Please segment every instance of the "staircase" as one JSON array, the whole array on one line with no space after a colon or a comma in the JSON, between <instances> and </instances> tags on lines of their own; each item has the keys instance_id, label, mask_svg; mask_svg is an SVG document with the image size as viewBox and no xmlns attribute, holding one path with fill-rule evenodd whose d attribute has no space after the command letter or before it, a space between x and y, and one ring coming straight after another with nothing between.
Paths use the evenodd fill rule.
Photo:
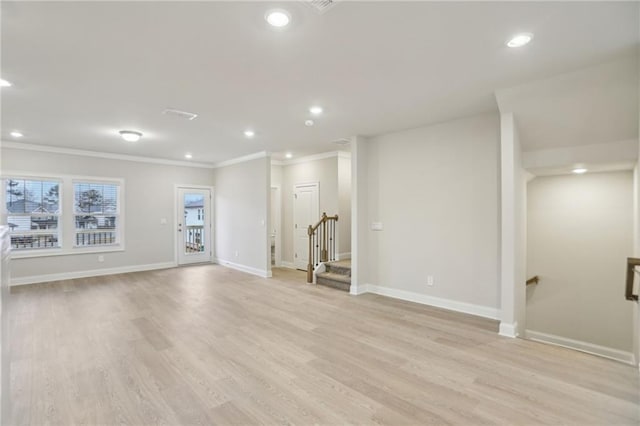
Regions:
<instances>
[{"instance_id":1,"label":"staircase","mask_svg":"<svg viewBox=\"0 0 640 426\"><path fill-rule=\"evenodd\" d=\"M350 291L351 277L351 260L343 260L339 261L325 262L325 272L316 273L316 283L319 285L323 285L345 291Z\"/></svg>"}]
</instances>

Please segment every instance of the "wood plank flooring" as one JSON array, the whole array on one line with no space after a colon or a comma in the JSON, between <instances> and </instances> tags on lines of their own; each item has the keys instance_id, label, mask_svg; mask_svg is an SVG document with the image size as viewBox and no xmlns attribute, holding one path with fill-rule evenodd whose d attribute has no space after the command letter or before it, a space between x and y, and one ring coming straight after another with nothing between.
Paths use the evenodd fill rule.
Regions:
<instances>
[{"instance_id":1,"label":"wood plank flooring","mask_svg":"<svg viewBox=\"0 0 640 426\"><path fill-rule=\"evenodd\" d=\"M600 425L640 423L640 383L637 369L626 365L557 347L496 335L497 322L373 295L351 296L341 291L305 284L305 272L275 269L273 279L261 279L216 265L207 265L13 287L10 303L12 425L127 424L131 425L370 424L409 425L444 424L477 425L492 424L519 425L550 424Z\"/></svg>"}]
</instances>

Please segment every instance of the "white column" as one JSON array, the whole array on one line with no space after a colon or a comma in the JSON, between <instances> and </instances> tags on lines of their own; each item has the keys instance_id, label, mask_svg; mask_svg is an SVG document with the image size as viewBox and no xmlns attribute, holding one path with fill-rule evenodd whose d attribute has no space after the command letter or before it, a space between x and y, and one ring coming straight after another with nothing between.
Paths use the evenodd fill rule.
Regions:
<instances>
[{"instance_id":1,"label":"white column","mask_svg":"<svg viewBox=\"0 0 640 426\"><path fill-rule=\"evenodd\" d=\"M366 292L366 271L369 266L366 252L368 233L367 227L368 219L367 169L366 146L366 139L360 136L353 136L351 140L351 214L352 221L351 232L351 294L361 294Z\"/></svg>"},{"instance_id":2,"label":"white column","mask_svg":"<svg viewBox=\"0 0 640 426\"><path fill-rule=\"evenodd\" d=\"M502 336L515 337L523 334L526 308L526 180L521 161L521 150L513 113L501 113L501 120L501 320L499 332Z\"/></svg>"}]
</instances>

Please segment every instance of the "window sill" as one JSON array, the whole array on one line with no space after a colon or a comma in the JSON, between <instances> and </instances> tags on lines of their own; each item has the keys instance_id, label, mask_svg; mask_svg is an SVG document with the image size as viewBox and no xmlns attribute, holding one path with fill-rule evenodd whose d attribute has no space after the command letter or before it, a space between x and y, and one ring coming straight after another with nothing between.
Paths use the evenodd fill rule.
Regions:
<instances>
[{"instance_id":1,"label":"window sill","mask_svg":"<svg viewBox=\"0 0 640 426\"><path fill-rule=\"evenodd\" d=\"M75 247L72 249L53 249L31 250L11 250L11 259L20 259L31 258L46 257L59 256L78 255L100 253L117 252L121 252L125 250L124 245L108 245L110 246L92 247Z\"/></svg>"}]
</instances>

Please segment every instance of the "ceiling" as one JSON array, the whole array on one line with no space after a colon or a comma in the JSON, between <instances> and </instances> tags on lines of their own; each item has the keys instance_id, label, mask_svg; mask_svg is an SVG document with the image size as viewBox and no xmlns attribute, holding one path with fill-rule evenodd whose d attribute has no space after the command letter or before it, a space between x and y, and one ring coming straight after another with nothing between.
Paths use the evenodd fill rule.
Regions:
<instances>
[{"instance_id":1,"label":"ceiling","mask_svg":"<svg viewBox=\"0 0 640 426\"><path fill-rule=\"evenodd\" d=\"M25 143L181 160L186 152L193 152L193 161L214 163L261 151L299 155L337 150L333 140L358 134L370 135L419 126L497 109L494 91L636 54L638 38L638 3L591 3L559 2L537 3L340 2L323 14L317 14L302 2L2 2L2 51L1 76L15 85L2 89L2 140L11 140L10 130L22 130ZM264 13L272 7L287 8L293 19L287 30L277 31L265 24ZM507 49L504 41L522 30L536 34L532 44L518 49ZM137 143L125 143L116 134L121 128L143 131L144 137ZM168 107L200 114L193 122L161 114ZM310 105L322 105L325 111L312 128L304 125ZM257 133L253 139L244 138L243 131L250 128Z\"/></svg>"},{"instance_id":2,"label":"ceiling","mask_svg":"<svg viewBox=\"0 0 640 426\"><path fill-rule=\"evenodd\" d=\"M630 55L622 59L562 74L543 80L539 80L515 87L497 91L496 96L500 110L512 112L516 118L521 142L524 151L546 150L551 148L603 144L633 139L637 140L638 130L638 61L636 55Z\"/></svg>"}]
</instances>

